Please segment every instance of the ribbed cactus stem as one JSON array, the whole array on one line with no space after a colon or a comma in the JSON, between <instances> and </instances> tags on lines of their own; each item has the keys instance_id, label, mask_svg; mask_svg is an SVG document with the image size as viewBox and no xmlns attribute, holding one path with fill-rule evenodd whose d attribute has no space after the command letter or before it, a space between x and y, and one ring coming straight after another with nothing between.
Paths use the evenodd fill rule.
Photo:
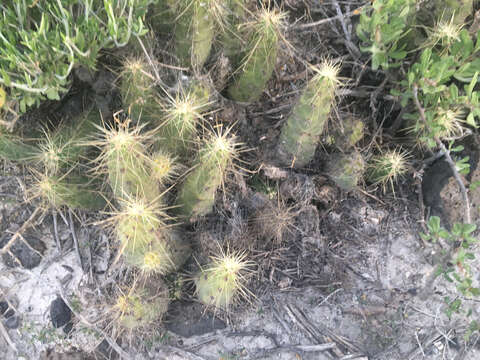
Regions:
<instances>
[{"instance_id":1,"label":"ribbed cactus stem","mask_svg":"<svg viewBox=\"0 0 480 360\"><path fill-rule=\"evenodd\" d=\"M158 182L151 175L151 160L148 155L146 149L146 145L151 139L152 134L148 133L141 134L141 127L130 129L127 122L119 124L118 128L103 129L104 138L97 142L97 145L101 147L102 153L98 160L106 169L108 173L108 180L115 196L118 199L141 196L148 196L151 200L160 196L160 190Z\"/></svg>"},{"instance_id":2,"label":"ribbed cactus stem","mask_svg":"<svg viewBox=\"0 0 480 360\"><path fill-rule=\"evenodd\" d=\"M359 152L355 152L348 154L336 154L332 156L328 166L327 173L330 178L335 182L337 186L346 191L350 191L355 189L361 180L364 172L365 164L363 157Z\"/></svg>"},{"instance_id":3,"label":"ribbed cactus stem","mask_svg":"<svg viewBox=\"0 0 480 360\"><path fill-rule=\"evenodd\" d=\"M101 114L95 110L91 110L79 118L74 120L71 124L62 125L51 134L45 132L45 138L39 143L39 150L35 158L41 162L43 167L47 173L53 175L58 174L63 170L71 168L77 164L86 154L88 150L87 144L91 136L96 133L98 127L102 124Z\"/></svg>"},{"instance_id":4,"label":"ribbed cactus stem","mask_svg":"<svg viewBox=\"0 0 480 360\"><path fill-rule=\"evenodd\" d=\"M59 208L64 206L74 209L101 210L107 205L105 200L92 184L90 179L82 177L70 175L65 175L61 177L50 175L40 174L35 185L29 192L30 198L39 198L44 207L48 207Z\"/></svg>"},{"instance_id":5,"label":"ribbed cactus stem","mask_svg":"<svg viewBox=\"0 0 480 360\"><path fill-rule=\"evenodd\" d=\"M6 131L0 128L0 159L11 161L21 161L21 162L30 160L38 155L38 148L34 146L27 144L21 137L7 133Z\"/></svg>"},{"instance_id":6,"label":"ribbed cactus stem","mask_svg":"<svg viewBox=\"0 0 480 360\"><path fill-rule=\"evenodd\" d=\"M158 273L164 275L179 269L185 262L188 258L191 252L191 248L180 236L180 234L169 228L164 228L155 232L152 242L146 246L138 246L135 250L130 249L124 252L125 261L130 265L138 268L143 272L147 274Z\"/></svg>"},{"instance_id":7,"label":"ribbed cactus stem","mask_svg":"<svg viewBox=\"0 0 480 360\"><path fill-rule=\"evenodd\" d=\"M145 282L137 283L135 287L120 295L117 299L113 308L113 312L117 322L121 327L129 331L134 331L152 325L155 321L159 321L167 311L169 300L167 287L161 278L156 277L154 278L147 278Z\"/></svg>"},{"instance_id":8,"label":"ribbed cactus stem","mask_svg":"<svg viewBox=\"0 0 480 360\"><path fill-rule=\"evenodd\" d=\"M179 0L175 7L177 17L175 31L175 52L182 66L191 66L194 68L201 68L209 55L214 36L214 15L211 10L215 0Z\"/></svg>"},{"instance_id":9,"label":"ribbed cactus stem","mask_svg":"<svg viewBox=\"0 0 480 360\"><path fill-rule=\"evenodd\" d=\"M226 254L222 253L220 256L212 258L210 264L199 272L195 278L196 292L199 300L206 305L222 309L229 309L237 296L246 296L248 292L245 287L246 279L243 273L249 268L250 264L245 258L245 254L236 253Z\"/></svg>"},{"instance_id":10,"label":"ribbed cactus stem","mask_svg":"<svg viewBox=\"0 0 480 360\"><path fill-rule=\"evenodd\" d=\"M348 116L343 119L342 129L338 131L334 134L334 141L335 145L339 150L344 151L348 150L354 147L364 136L364 124L361 120L356 118L352 116Z\"/></svg>"},{"instance_id":11,"label":"ribbed cactus stem","mask_svg":"<svg viewBox=\"0 0 480 360\"><path fill-rule=\"evenodd\" d=\"M308 82L300 98L294 107L291 114L282 129L278 147L279 157L285 166L302 167L309 163L313 158L320 136L326 125L332 108L335 102L335 92L339 84L338 75L339 67L334 65L330 62L326 61L319 69L316 69L317 74Z\"/></svg>"},{"instance_id":12,"label":"ribbed cactus stem","mask_svg":"<svg viewBox=\"0 0 480 360\"><path fill-rule=\"evenodd\" d=\"M241 35L240 26L244 21L246 9L246 4L247 0L225 0L224 5L226 9L226 14L221 34L221 40L223 47L224 54L232 59L234 64L237 65L234 56L242 52L243 42Z\"/></svg>"},{"instance_id":13,"label":"ribbed cactus stem","mask_svg":"<svg viewBox=\"0 0 480 360\"><path fill-rule=\"evenodd\" d=\"M231 165L233 160L236 156L236 145L235 140L227 131L223 133L212 133L199 153L193 170L187 176L180 190L176 201L178 213L182 216L189 217L196 217L205 215L212 210L215 199L215 194L218 188L222 185L226 172Z\"/></svg>"},{"instance_id":14,"label":"ribbed cactus stem","mask_svg":"<svg viewBox=\"0 0 480 360\"><path fill-rule=\"evenodd\" d=\"M153 98L155 92L154 89L154 78L148 73L149 67L148 62L142 57L130 58L125 60L120 78L120 92L124 106L132 120L136 122L142 118L143 121L148 121L155 112L156 103Z\"/></svg>"},{"instance_id":15,"label":"ribbed cactus stem","mask_svg":"<svg viewBox=\"0 0 480 360\"><path fill-rule=\"evenodd\" d=\"M275 10L263 9L254 25L246 46L247 51L242 60L240 67L234 76L234 81L228 89L229 96L234 100L242 102L251 102L259 99L264 89L267 82L271 77L276 63L278 49L279 49L280 33L282 24L285 14Z\"/></svg>"}]
</instances>

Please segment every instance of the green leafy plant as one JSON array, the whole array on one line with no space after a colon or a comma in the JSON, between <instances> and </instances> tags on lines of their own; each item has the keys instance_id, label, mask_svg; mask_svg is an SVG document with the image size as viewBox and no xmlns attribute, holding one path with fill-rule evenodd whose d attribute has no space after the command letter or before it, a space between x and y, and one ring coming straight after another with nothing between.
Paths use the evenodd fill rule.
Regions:
<instances>
[{"instance_id":1,"label":"green leafy plant","mask_svg":"<svg viewBox=\"0 0 480 360\"><path fill-rule=\"evenodd\" d=\"M406 45L401 42L402 37L406 36L409 29L409 17L411 17L415 4L415 0L375 0L371 6L371 10L362 12L359 23L357 27L357 34L365 46L361 47L361 50L370 53L372 57L372 69L376 70L380 68L387 69L400 66L402 60L407 56Z\"/></svg>"},{"instance_id":2,"label":"green leafy plant","mask_svg":"<svg viewBox=\"0 0 480 360\"><path fill-rule=\"evenodd\" d=\"M474 248L478 241L473 235L476 230L476 224L455 223L450 232L440 226L440 217L432 216L427 223L428 233L421 233L422 240L435 242L446 241L450 244L450 249L445 249L451 253L446 257L447 261L439 264L436 271L437 276L441 275L449 282L454 283L459 294L468 298L474 298L480 296L480 289L474 285L474 280L475 270L470 266L470 262L476 258ZM465 312L461 297L457 296L453 298L446 295L444 299L447 306L445 312L449 318L455 313L466 313L468 317L472 313L469 311ZM471 332L477 329L476 321L472 321L470 328Z\"/></svg>"},{"instance_id":3,"label":"green leafy plant","mask_svg":"<svg viewBox=\"0 0 480 360\"><path fill-rule=\"evenodd\" d=\"M70 85L69 75L75 66L83 65L91 69L95 68L97 56L100 50L107 47L120 47L127 44L132 35L143 35L146 31L142 21L148 5L155 0L107 0L103 1L81 0L64 1L26 0L21 2L13 1L3 2L0 6L2 17L0 21L0 47L2 51L0 62L0 83L7 89L7 98L5 107L16 114L25 112L29 106L37 105L44 99L59 99L61 94L64 94Z\"/></svg>"}]
</instances>

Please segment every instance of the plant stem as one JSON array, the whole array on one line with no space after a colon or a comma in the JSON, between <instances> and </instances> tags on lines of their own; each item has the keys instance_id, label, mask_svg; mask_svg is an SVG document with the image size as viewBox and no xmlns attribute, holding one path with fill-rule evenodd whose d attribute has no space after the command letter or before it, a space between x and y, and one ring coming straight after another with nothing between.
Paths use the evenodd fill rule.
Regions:
<instances>
[{"instance_id":1,"label":"plant stem","mask_svg":"<svg viewBox=\"0 0 480 360\"><path fill-rule=\"evenodd\" d=\"M460 188L465 207L465 217L466 223L471 224L470 202L468 197L467 190L463 181L450 154L449 150L447 150L445 146L438 137L434 135L434 139L438 146L444 154L445 158L451 169L453 173L454 177L458 184ZM426 119L425 112L419 101L418 96L418 89L417 85L413 85L413 95L416 106L420 114L421 119L429 131L431 131Z\"/></svg>"}]
</instances>

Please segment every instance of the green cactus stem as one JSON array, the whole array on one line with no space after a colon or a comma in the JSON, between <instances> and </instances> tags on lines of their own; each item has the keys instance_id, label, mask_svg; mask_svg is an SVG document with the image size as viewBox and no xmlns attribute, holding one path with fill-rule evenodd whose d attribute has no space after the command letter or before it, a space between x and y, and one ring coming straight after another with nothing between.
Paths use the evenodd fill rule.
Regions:
<instances>
[{"instance_id":1,"label":"green cactus stem","mask_svg":"<svg viewBox=\"0 0 480 360\"><path fill-rule=\"evenodd\" d=\"M21 137L8 133L4 130L0 128L0 159L11 161L23 162L28 161L35 157L38 153L38 148L34 146L27 144Z\"/></svg>"},{"instance_id":2,"label":"green cactus stem","mask_svg":"<svg viewBox=\"0 0 480 360\"><path fill-rule=\"evenodd\" d=\"M244 42L241 36L241 24L244 22L246 9L246 4L247 0L226 0L224 5L226 9L226 14L224 23L221 30L221 41L223 45L223 53L232 60L234 65L237 65L236 56L242 52L244 44Z\"/></svg>"},{"instance_id":3,"label":"green cactus stem","mask_svg":"<svg viewBox=\"0 0 480 360\"><path fill-rule=\"evenodd\" d=\"M168 288L161 278L157 277L149 277L143 282L139 282L127 292L122 294L117 298L116 303L113 308L113 313L119 325L123 328L129 331L133 331L149 327L155 322L160 320L166 312L168 308L169 299Z\"/></svg>"},{"instance_id":4,"label":"green cactus stem","mask_svg":"<svg viewBox=\"0 0 480 360\"><path fill-rule=\"evenodd\" d=\"M202 216L207 214L212 210L215 199L215 194L217 190L222 184L227 170L231 167L233 160L237 155L237 143L235 143L235 138L229 135L229 129L223 133L213 132L200 150L193 170L187 175L176 199L177 211L180 215L188 218Z\"/></svg>"},{"instance_id":5,"label":"green cactus stem","mask_svg":"<svg viewBox=\"0 0 480 360\"><path fill-rule=\"evenodd\" d=\"M242 60L239 68L234 76L234 81L227 90L228 94L233 100L243 102L252 102L259 99L264 89L267 82L271 77L276 63L280 37L279 32L286 14L273 10L263 9L254 25L246 46L247 51Z\"/></svg>"},{"instance_id":6,"label":"green cactus stem","mask_svg":"<svg viewBox=\"0 0 480 360\"><path fill-rule=\"evenodd\" d=\"M71 124L62 125L51 134L45 132L45 137L39 144L39 150L36 155L35 158L41 162L42 166L48 174L56 175L63 170L73 168L86 154L89 148L86 145L91 136L96 133L99 126L101 126L102 121L100 113L92 109L78 119L74 119Z\"/></svg>"},{"instance_id":7,"label":"green cactus stem","mask_svg":"<svg viewBox=\"0 0 480 360\"><path fill-rule=\"evenodd\" d=\"M194 279L196 287L196 293L198 298L203 304L216 308L228 310L238 296L248 296L248 291L245 286L246 282L246 278L243 273L249 270L251 263L246 260L246 255L241 253L222 253L220 256L212 258L210 264L199 272Z\"/></svg>"},{"instance_id":8,"label":"green cactus stem","mask_svg":"<svg viewBox=\"0 0 480 360\"><path fill-rule=\"evenodd\" d=\"M28 191L30 200L37 198L42 202L42 206L46 208L59 208L65 206L72 209L99 210L105 209L106 201L96 189L95 183L92 183L91 179L70 174L60 177L52 175L36 174L37 179L35 185Z\"/></svg>"},{"instance_id":9,"label":"green cactus stem","mask_svg":"<svg viewBox=\"0 0 480 360\"><path fill-rule=\"evenodd\" d=\"M197 84L184 92L183 89L174 96L169 96L163 108L164 118L157 132L157 146L161 149L169 152L169 153L182 158L189 156L192 148L192 144L195 140L199 123L203 120L202 113L207 110L210 104L208 99L209 93L201 86Z\"/></svg>"},{"instance_id":10,"label":"green cactus stem","mask_svg":"<svg viewBox=\"0 0 480 360\"><path fill-rule=\"evenodd\" d=\"M216 1L214 0L180 0L175 6L177 17L174 38L175 36L175 52L180 61L180 66L191 67L197 69L202 67L210 52L213 42L215 25L213 7Z\"/></svg>"},{"instance_id":11,"label":"green cactus stem","mask_svg":"<svg viewBox=\"0 0 480 360\"><path fill-rule=\"evenodd\" d=\"M347 151L353 148L364 136L364 124L361 120L356 118L352 116L348 116L343 119L342 129L337 131L334 135L333 138L334 143L337 148L342 151Z\"/></svg>"},{"instance_id":12,"label":"green cactus stem","mask_svg":"<svg viewBox=\"0 0 480 360\"><path fill-rule=\"evenodd\" d=\"M354 190L362 178L364 172L365 164L362 155L358 152L354 152L349 154L334 154L329 162L327 172L328 176L335 182L337 186L346 191Z\"/></svg>"},{"instance_id":13,"label":"green cactus stem","mask_svg":"<svg viewBox=\"0 0 480 360\"><path fill-rule=\"evenodd\" d=\"M142 196L147 196L151 199L159 198L160 194L160 189L159 185L151 175L151 171L152 161L148 155L146 148L148 143L152 141L153 135L151 132L147 132L141 133L142 125L130 129L128 120L119 124L117 128L103 129L103 138L94 143L101 148L102 152L97 161L107 170L109 183L116 198L118 199Z\"/></svg>"},{"instance_id":14,"label":"green cactus stem","mask_svg":"<svg viewBox=\"0 0 480 360\"><path fill-rule=\"evenodd\" d=\"M123 69L120 76L120 92L124 106L128 111L131 121L138 122L142 118L143 122L150 121L152 117L156 115L157 111L157 104L154 98L154 77L148 73L149 65L145 58L141 56L136 58L130 58L126 59L123 65Z\"/></svg>"},{"instance_id":15,"label":"green cactus stem","mask_svg":"<svg viewBox=\"0 0 480 360\"><path fill-rule=\"evenodd\" d=\"M159 231L156 231L151 243L146 246L138 246L134 250L127 248L123 254L127 263L138 268L143 272L147 274L158 273L164 275L179 269L185 262L191 254L191 248L180 236L180 234L169 228L165 228Z\"/></svg>"},{"instance_id":16,"label":"green cactus stem","mask_svg":"<svg viewBox=\"0 0 480 360\"><path fill-rule=\"evenodd\" d=\"M334 65L330 61L326 61L319 69L315 69L317 73L308 83L287 121L282 129L279 141L278 150L279 157L284 165L296 167L302 167L309 163L313 158L321 134L324 130L332 108L335 102L335 92L339 84L338 75L339 67Z\"/></svg>"}]
</instances>

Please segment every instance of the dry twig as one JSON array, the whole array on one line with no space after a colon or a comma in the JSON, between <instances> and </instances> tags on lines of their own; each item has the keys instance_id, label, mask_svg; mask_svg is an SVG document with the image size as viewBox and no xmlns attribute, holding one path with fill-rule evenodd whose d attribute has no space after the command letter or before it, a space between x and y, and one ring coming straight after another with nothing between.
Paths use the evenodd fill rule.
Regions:
<instances>
[{"instance_id":1,"label":"dry twig","mask_svg":"<svg viewBox=\"0 0 480 360\"><path fill-rule=\"evenodd\" d=\"M465 219L467 223L471 224L470 206L470 202L468 197L467 190L463 181L450 154L450 153L440 139L436 136L433 137L437 145L445 155L445 158L451 169L453 173L454 177L458 184L460 188L465 207ZM413 87L413 95L415 104L419 112L421 120L425 125L430 132L431 130L428 124L426 119L425 112L419 101L418 96L418 88L415 84Z\"/></svg>"},{"instance_id":2,"label":"dry twig","mask_svg":"<svg viewBox=\"0 0 480 360\"><path fill-rule=\"evenodd\" d=\"M310 23L297 25L293 25L291 28L295 30L302 30L328 23L332 21L342 19L346 17L356 16L361 14L361 12L365 6L366 5L364 5L344 14L339 14L335 16L329 18L323 19Z\"/></svg>"}]
</instances>

